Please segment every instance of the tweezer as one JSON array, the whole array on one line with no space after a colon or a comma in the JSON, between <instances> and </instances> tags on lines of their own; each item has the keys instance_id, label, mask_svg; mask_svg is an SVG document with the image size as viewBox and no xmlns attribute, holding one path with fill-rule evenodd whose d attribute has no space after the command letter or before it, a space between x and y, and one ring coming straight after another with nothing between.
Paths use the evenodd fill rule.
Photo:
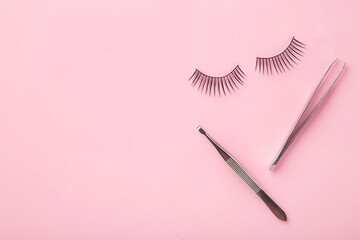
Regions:
<instances>
[{"instance_id":1,"label":"tweezer","mask_svg":"<svg viewBox=\"0 0 360 240\"><path fill-rule=\"evenodd\" d=\"M327 96L345 69L346 64L345 62L340 72L335 79L331 85L316 105L311 111L308 116L305 116L305 112L308 110L309 106L317 92L319 88L323 82L324 79L327 75L330 70L337 60L336 58L329 67L321 79L310 98L302 112L294 127L291 132L286 141L280 152L277 156L276 159L270 167L271 168L268 169L273 170L285 152L306 124L314 114L319 107ZM300 120L305 119L302 121Z\"/></svg>"},{"instance_id":2,"label":"tweezer","mask_svg":"<svg viewBox=\"0 0 360 240\"><path fill-rule=\"evenodd\" d=\"M222 147L207 134L200 125L197 129L210 141L220 155L228 166L232 169L234 173L238 175L242 181L250 187L263 201L276 217L283 221L287 221L287 218L285 212L266 194L258 185L248 173L234 157L233 157Z\"/></svg>"}]
</instances>

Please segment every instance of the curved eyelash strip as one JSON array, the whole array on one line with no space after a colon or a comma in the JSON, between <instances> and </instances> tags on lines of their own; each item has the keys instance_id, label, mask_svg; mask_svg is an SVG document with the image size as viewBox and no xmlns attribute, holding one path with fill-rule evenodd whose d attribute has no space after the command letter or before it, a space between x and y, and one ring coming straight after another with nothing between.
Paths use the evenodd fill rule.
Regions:
<instances>
[{"instance_id":1,"label":"curved eyelash strip","mask_svg":"<svg viewBox=\"0 0 360 240\"><path fill-rule=\"evenodd\" d=\"M279 54L269 58L265 58L257 57L256 62L255 71L258 69L259 72L265 74L272 74L274 69L279 75L279 71L281 73L286 72L286 69L290 71L290 67L294 67L293 64L297 64L297 61L300 61L299 57L302 57L304 53L302 49L304 49L306 45L303 43L297 40L293 37L289 45L283 52Z\"/></svg>"},{"instance_id":2,"label":"curved eyelash strip","mask_svg":"<svg viewBox=\"0 0 360 240\"><path fill-rule=\"evenodd\" d=\"M218 93L219 97L223 93L226 97L226 92L232 93L230 92L234 91L235 93L235 88L238 89L238 85L244 85L243 79L245 78L245 75L238 65L230 72L230 73L224 76L220 77L215 77L207 75L196 69L192 76L188 79L193 81L192 82L193 87L198 86L198 90L205 91L205 94L210 94L208 95L214 94L214 97Z\"/></svg>"}]
</instances>

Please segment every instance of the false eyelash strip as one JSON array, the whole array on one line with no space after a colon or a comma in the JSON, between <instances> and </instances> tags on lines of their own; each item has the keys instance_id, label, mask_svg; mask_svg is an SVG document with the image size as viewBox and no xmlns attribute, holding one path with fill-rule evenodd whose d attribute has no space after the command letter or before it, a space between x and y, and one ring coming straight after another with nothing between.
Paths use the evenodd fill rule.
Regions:
<instances>
[{"instance_id":1,"label":"false eyelash strip","mask_svg":"<svg viewBox=\"0 0 360 240\"><path fill-rule=\"evenodd\" d=\"M192 76L188 79L193 81L192 82L193 87L198 86L198 91L200 90L201 92L205 91L205 94L210 94L208 95L214 94L214 96L218 93L219 97L223 93L226 97L226 92L235 92L236 87L238 90L238 85L244 85L243 79L245 78L245 75L238 65L230 72L230 73L224 76L220 77L215 77L207 75L196 69Z\"/></svg>"},{"instance_id":2,"label":"false eyelash strip","mask_svg":"<svg viewBox=\"0 0 360 240\"><path fill-rule=\"evenodd\" d=\"M256 58L256 62L255 71L258 69L259 72L264 74L268 74L272 74L274 69L277 73L277 74L281 73L286 72L286 69L290 71L290 67L294 68L293 64L297 64L297 61L300 61L299 57L302 57L304 52L301 50L304 49L306 45L303 43L297 40L293 37L288 47L281 53L272 57L268 58L264 58L258 57Z\"/></svg>"}]
</instances>

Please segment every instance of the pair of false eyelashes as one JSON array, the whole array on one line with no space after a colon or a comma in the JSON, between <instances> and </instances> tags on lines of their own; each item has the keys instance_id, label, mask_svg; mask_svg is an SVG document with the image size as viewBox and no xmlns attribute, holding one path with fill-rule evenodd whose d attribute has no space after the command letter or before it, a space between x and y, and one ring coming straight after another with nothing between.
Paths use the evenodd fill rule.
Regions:
<instances>
[{"instance_id":1,"label":"pair of false eyelashes","mask_svg":"<svg viewBox=\"0 0 360 240\"><path fill-rule=\"evenodd\" d=\"M245 74L240 68L238 64L230 73L224 76L218 77L214 77L203 73L197 69L195 71L189 80L192 80L193 87L198 86L198 90L207 94L212 95L212 94L221 96L222 92L226 97L226 93L236 92L234 91L238 89L238 85L244 85ZM303 55L303 49L305 48L305 44L297 40L293 37L290 43L286 49L279 54L272 57L263 58L259 57L256 58L256 62L255 71L257 70L263 74L271 74L275 71L277 74L285 72L295 65L300 59Z\"/></svg>"}]
</instances>

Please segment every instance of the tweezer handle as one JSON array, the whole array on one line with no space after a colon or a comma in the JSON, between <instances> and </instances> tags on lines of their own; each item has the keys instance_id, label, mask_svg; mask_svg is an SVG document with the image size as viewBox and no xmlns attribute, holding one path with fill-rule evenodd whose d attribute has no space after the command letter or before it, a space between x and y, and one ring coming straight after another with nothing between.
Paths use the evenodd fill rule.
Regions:
<instances>
[{"instance_id":1,"label":"tweezer handle","mask_svg":"<svg viewBox=\"0 0 360 240\"><path fill-rule=\"evenodd\" d=\"M273 213L275 216L281 220L286 221L287 219L286 215L284 212L271 198L261 189L260 191L256 193L263 201L267 206Z\"/></svg>"}]
</instances>

